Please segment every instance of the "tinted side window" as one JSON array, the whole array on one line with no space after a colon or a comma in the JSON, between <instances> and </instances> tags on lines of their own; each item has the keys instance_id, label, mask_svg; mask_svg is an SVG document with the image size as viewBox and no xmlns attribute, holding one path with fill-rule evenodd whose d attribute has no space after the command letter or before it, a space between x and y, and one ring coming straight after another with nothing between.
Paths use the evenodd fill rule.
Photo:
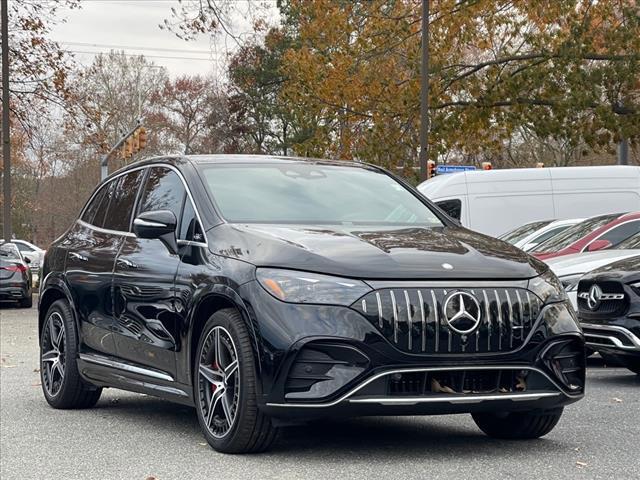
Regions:
<instances>
[{"instance_id":1,"label":"tinted side window","mask_svg":"<svg viewBox=\"0 0 640 480\"><path fill-rule=\"evenodd\" d=\"M461 216L461 199L452 199L436 202L436 205L451 217L455 219L460 220Z\"/></svg>"},{"instance_id":2,"label":"tinted side window","mask_svg":"<svg viewBox=\"0 0 640 480\"><path fill-rule=\"evenodd\" d=\"M85 223L93 224L94 218L97 211L100 205L101 201L104 196L106 189L105 187L102 187L93 197L88 205L85 209L83 214L81 218Z\"/></svg>"},{"instance_id":3,"label":"tinted side window","mask_svg":"<svg viewBox=\"0 0 640 480\"><path fill-rule=\"evenodd\" d=\"M119 179L114 179L103 188L105 192L96 208L94 216L92 222L89 222L94 226L102 228L104 223L104 221L109 204L114 194L115 188Z\"/></svg>"},{"instance_id":4,"label":"tinted side window","mask_svg":"<svg viewBox=\"0 0 640 480\"><path fill-rule=\"evenodd\" d=\"M640 219L635 221L631 221L627 223L622 224L613 228L601 236L598 240L605 240L610 242L614 246L625 240L640 231Z\"/></svg>"},{"instance_id":5,"label":"tinted side window","mask_svg":"<svg viewBox=\"0 0 640 480\"><path fill-rule=\"evenodd\" d=\"M155 210L171 210L175 215L178 222L186 194L185 188L178 174L167 168L155 167L150 169L145 185L140 206L139 213Z\"/></svg>"},{"instance_id":6,"label":"tinted side window","mask_svg":"<svg viewBox=\"0 0 640 480\"><path fill-rule=\"evenodd\" d=\"M114 194L108 209L104 223L104 228L120 231L129 231L131 217L134 207L136 197L143 175L144 170L137 170L120 177L116 185Z\"/></svg>"},{"instance_id":7,"label":"tinted side window","mask_svg":"<svg viewBox=\"0 0 640 480\"><path fill-rule=\"evenodd\" d=\"M204 242L204 236L196 215L191 199L187 198L184 207L179 232L178 239L199 242Z\"/></svg>"}]
</instances>

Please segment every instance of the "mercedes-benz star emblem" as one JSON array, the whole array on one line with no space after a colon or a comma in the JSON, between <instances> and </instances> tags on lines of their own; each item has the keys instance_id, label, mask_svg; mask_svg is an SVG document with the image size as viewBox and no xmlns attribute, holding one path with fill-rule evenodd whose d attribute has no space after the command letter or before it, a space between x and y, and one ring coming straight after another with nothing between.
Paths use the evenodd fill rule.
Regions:
<instances>
[{"instance_id":1,"label":"mercedes-benz star emblem","mask_svg":"<svg viewBox=\"0 0 640 480\"><path fill-rule=\"evenodd\" d=\"M467 335L473 332L479 326L481 319L481 309L478 301L473 294L461 291L450 294L444 304L444 318L449 328L453 331L461 335Z\"/></svg>"},{"instance_id":2,"label":"mercedes-benz star emblem","mask_svg":"<svg viewBox=\"0 0 640 480\"><path fill-rule=\"evenodd\" d=\"M593 311L597 310L600 304L603 293L602 289L595 283L590 289L588 294L587 303L589 309Z\"/></svg>"}]
</instances>

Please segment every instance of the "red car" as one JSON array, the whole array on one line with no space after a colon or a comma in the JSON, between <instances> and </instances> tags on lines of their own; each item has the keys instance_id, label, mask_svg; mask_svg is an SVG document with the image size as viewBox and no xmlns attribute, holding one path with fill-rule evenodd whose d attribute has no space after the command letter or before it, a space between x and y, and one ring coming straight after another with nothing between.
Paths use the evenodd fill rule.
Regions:
<instances>
[{"instance_id":1,"label":"red car","mask_svg":"<svg viewBox=\"0 0 640 480\"><path fill-rule=\"evenodd\" d=\"M567 229L560 234L537 246L532 254L539 259L544 260L551 258L570 254L593 251L614 247L623 241L640 231L640 212L620 214L611 214L592 217Z\"/></svg>"}]
</instances>

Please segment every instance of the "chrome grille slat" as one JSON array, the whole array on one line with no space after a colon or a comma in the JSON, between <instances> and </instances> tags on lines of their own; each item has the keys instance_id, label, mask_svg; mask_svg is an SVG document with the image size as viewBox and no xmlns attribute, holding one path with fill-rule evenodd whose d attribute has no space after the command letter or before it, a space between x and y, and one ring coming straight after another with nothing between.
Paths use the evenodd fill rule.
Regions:
<instances>
[{"instance_id":1,"label":"chrome grille slat","mask_svg":"<svg viewBox=\"0 0 640 480\"><path fill-rule=\"evenodd\" d=\"M438 306L434 290L431 290L431 294L433 303L434 321L435 337L435 352L438 352L439 348L439 321Z\"/></svg>"},{"instance_id":2,"label":"chrome grille slat","mask_svg":"<svg viewBox=\"0 0 640 480\"><path fill-rule=\"evenodd\" d=\"M413 330L412 325L411 306L407 290L404 290L404 294L407 311L408 338L408 348L410 352L412 349L412 342Z\"/></svg>"},{"instance_id":3,"label":"chrome grille slat","mask_svg":"<svg viewBox=\"0 0 640 480\"><path fill-rule=\"evenodd\" d=\"M417 291L419 300L421 319L421 350L423 353L426 349L426 322L424 308L424 302L421 290Z\"/></svg>"},{"instance_id":4,"label":"chrome grille slat","mask_svg":"<svg viewBox=\"0 0 640 480\"><path fill-rule=\"evenodd\" d=\"M506 352L520 348L530 335L542 303L534 293L521 286L513 286L462 288L394 285L394 288L378 288L357 301L352 307L366 317L394 347L402 351L418 354L462 354ZM449 326L443 310L448 297L458 292L467 292L476 298L480 312L480 319L477 328L466 335L452 330ZM455 302L446 308L458 309ZM453 317L453 312L449 309L449 315Z\"/></svg>"},{"instance_id":5,"label":"chrome grille slat","mask_svg":"<svg viewBox=\"0 0 640 480\"><path fill-rule=\"evenodd\" d=\"M393 338L395 343L398 343L398 316L397 305L395 297L394 292L393 290L390 290L390 295L392 304L393 324Z\"/></svg>"}]
</instances>

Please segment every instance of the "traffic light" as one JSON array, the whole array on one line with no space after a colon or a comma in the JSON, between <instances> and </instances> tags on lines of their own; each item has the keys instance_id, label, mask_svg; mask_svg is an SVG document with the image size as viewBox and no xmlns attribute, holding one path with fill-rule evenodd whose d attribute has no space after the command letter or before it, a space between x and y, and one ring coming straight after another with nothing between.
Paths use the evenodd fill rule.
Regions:
<instances>
[{"instance_id":1,"label":"traffic light","mask_svg":"<svg viewBox=\"0 0 640 480\"><path fill-rule=\"evenodd\" d=\"M492 166L491 162L487 162L489 161L485 162L482 162L481 166L482 168L482 170L492 170Z\"/></svg>"},{"instance_id":2,"label":"traffic light","mask_svg":"<svg viewBox=\"0 0 640 480\"><path fill-rule=\"evenodd\" d=\"M133 154L137 153L140 149L139 144L139 132L136 130L131 138L132 142L132 148Z\"/></svg>"},{"instance_id":3,"label":"traffic light","mask_svg":"<svg viewBox=\"0 0 640 480\"><path fill-rule=\"evenodd\" d=\"M537 162L536 164L536 168L544 168L544 163L542 162Z\"/></svg>"},{"instance_id":4,"label":"traffic light","mask_svg":"<svg viewBox=\"0 0 640 480\"><path fill-rule=\"evenodd\" d=\"M432 178L436 176L436 165L435 161L431 160L430 159L427 163L427 179Z\"/></svg>"},{"instance_id":5,"label":"traffic light","mask_svg":"<svg viewBox=\"0 0 640 480\"><path fill-rule=\"evenodd\" d=\"M125 142L123 146L123 153L122 155L124 160L126 160L130 159L133 155L133 141L132 137L129 137Z\"/></svg>"},{"instance_id":6,"label":"traffic light","mask_svg":"<svg viewBox=\"0 0 640 480\"><path fill-rule=\"evenodd\" d=\"M138 141L138 149L141 150L145 148L147 143L147 133L145 128L141 126L142 127L139 127L137 131Z\"/></svg>"}]
</instances>

